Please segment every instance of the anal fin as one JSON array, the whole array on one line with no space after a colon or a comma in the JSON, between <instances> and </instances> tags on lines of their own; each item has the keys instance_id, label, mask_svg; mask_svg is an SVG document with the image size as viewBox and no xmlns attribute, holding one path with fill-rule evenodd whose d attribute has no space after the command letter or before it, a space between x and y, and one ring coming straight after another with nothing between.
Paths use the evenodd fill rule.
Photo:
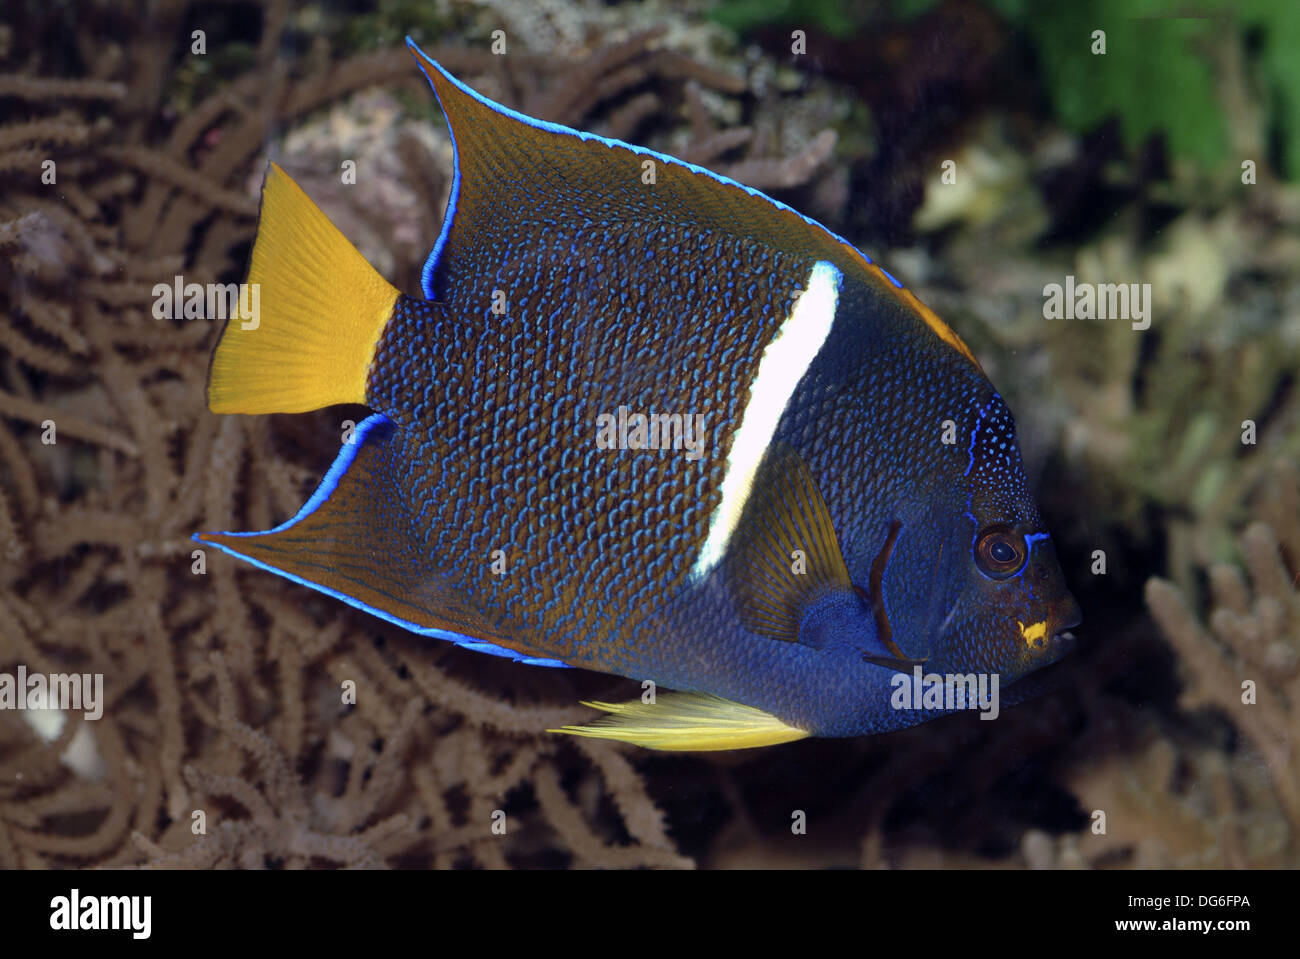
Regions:
<instances>
[{"instance_id":1,"label":"anal fin","mask_svg":"<svg viewBox=\"0 0 1300 959\"><path fill-rule=\"evenodd\" d=\"M396 480L402 467L393 452L396 428L385 416L375 414L360 423L316 491L294 518L272 530L254 533L216 532L195 534L195 539L420 634L448 640L479 651L544 665L566 665L520 643L460 597L424 554L398 492Z\"/></svg>"}]
</instances>

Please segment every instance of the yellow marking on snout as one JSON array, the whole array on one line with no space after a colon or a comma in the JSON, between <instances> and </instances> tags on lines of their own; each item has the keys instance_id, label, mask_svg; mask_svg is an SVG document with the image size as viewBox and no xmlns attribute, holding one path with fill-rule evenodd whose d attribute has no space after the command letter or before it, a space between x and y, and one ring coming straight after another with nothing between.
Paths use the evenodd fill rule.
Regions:
<instances>
[{"instance_id":1,"label":"yellow marking on snout","mask_svg":"<svg viewBox=\"0 0 1300 959\"><path fill-rule=\"evenodd\" d=\"M1047 631L1047 622L1044 620L1032 624L1027 627L1019 621L1016 621L1021 633L1022 638L1026 643L1026 645L1032 645L1034 641L1043 639L1046 635Z\"/></svg>"}]
</instances>

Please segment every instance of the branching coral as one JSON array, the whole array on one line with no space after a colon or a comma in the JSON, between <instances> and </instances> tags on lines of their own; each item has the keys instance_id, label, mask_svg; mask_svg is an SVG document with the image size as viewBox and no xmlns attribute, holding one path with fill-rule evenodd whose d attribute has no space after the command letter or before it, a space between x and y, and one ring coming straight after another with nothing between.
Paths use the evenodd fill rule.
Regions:
<instances>
[{"instance_id":1,"label":"branching coral","mask_svg":"<svg viewBox=\"0 0 1300 959\"><path fill-rule=\"evenodd\" d=\"M1282 469L1276 497L1278 527L1255 521L1241 536L1241 550L1250 585L1237 565L1217 564L1209 572L1212 608L1206 629L1197 618L1180 591L1168 581L1153 578L1147 585L1147 600L1153 615L1186 666L1187 684L1181 699L1186 708L1213 707L1223 712L1238 726L1263 758L1280 803L1295 831L1300 834L1300 508L1300 489L1293 466Z\"/></svg>"},{"instance_id":2,"label":"branching coral","mask_svg":"<svg viewBox=\"0 0 1300 959\"><path fill-rule=\"evenodd\" d=\"M616 750L562 745L541 730L580 719L579 698L611 681L557 676L441 648L220 557L195 554L192 530L270 527L296 512L336 448L345 411L287 420L213 416L204 409L204 379L216 328L210 321L154 318L155 283L237 281L252 237L267 139L297 127L278 149L304 180L338 184L338 160L367 140L379 146L355 195L312 189L351 234L374 235L386 273L414 290L450 183L426 87L403 47L337 58L319 46L299 62L277 57L291 29L287 3L266 2L254 66L177 113L171 50L158 47L192 14L182 2L151 4L142 24L132 3L95 5L73 24L55 17L14 23L16 31L40 40L21 59L0 63L0 101L11 121L0 127L0 291L0 671L91 672L105 676L105 715L93 722L71 713L53 739L12 710L0 711L0 867L83 864L164 866L481 865L687 866L636 768ZM477 86L547 118L633 135L688 96L740 97L744 79L670 49L656 30L641 30L572 57L539 56L516 46L508 59L491 56L483 42L431 47L429 52ZM828 133L788 163L756 147L751 129L724 129L702 104L692 117L709 156L749 165L756 185L805 183L828 157ZM352 140L339 125L312 140L324 107L371 123ZM425 115L407 122L391 94L417 90ZM65 68L81 58L69 50L95 50L84 74Z\"/></svg>"},{"instance_id":3,"label":"branching coral","mask_svg":"<svg viewBox=\"0 0 1300 959\"><path fill-rule=\"evenodd\" d=\"M1021 852L1027 864L1036 867L1238 868L1285 865L1293 860L1298 834L1297 805L1297 651L1300 647L1300 598L1295 560L1300 542L1299 484L1293 467L1284 465L1274 473L1271 500L1258 509L1278 525L1255 521L1240 537L1249 586L1237 565L1219 563L1209 571L1212 610L1204 627L1180 590L1167 580L1152 578L1145 587L1151 613L1178 654L1186 680L1178 704L1188 712L1209 708L1225 715L1245 736L1245 744L1224 750L1225 736L1207 735L1185 725L1160 727L1119 712L1116 717L1131 726L1123 752L1081 748L1085 759L1065 772L1064 780L1091 818L1087 831L1056 836L1033 830L1025 835Z\"/></svg>"}]
</instances>

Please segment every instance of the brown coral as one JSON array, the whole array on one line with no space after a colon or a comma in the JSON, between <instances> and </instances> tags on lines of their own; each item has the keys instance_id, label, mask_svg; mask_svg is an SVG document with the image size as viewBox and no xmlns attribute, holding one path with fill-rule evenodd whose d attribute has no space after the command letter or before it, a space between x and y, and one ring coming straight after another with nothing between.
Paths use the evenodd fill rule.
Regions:
<instances>
[{"instance_id":1,"label":"brown coral","mask_svg":"<svg viewBox=\"0 0 1300 959\"><path fill-rule=\"evenodd\" d=\"M1147 586L1146 599L1160 627L1182 657L1188 679L1181 700L1186 708L1215 707L1229 716L1263 757L1279 801L1294 829L1300 831L1300 590L1300 566L1295 565L1300 553L1300 514L1283 507L1282 525L1276 531L1265 522L1253 522L1241 536L1241 549L1250 584L1236 565L1218 564L1209 571L1212 605L1207 628L1200 623L1179 590L1165 579L1152 579ZM1294 469L1288 469L1282 501L1294 509L1296 487Z\"/></svg>"},{"instance_id":2,"label":"brown coral","mask_svg":"<svg viewBox=\"0 0 1300 959\"><path fill-rule=\"evenodd\" d=\"M372 85L426 91L404 48L334 59L319 47L300 63L277 59L290 24L287 3L266 2L254 67L176 116L169 101L171 56L155 38L177 36L187 5L174 1L150 5L142 23L132 3L96 5L75 24L49 18L13 25L38 41L20 61L0 64L0 98L13 120L0 128L0 275L5 321L0 334L0 667L104 674L106 712L92 723L72 714L52 738L15 711L0 711L0 868L72 864L230 866L549 864L687 866L636 768L616 750L562 745L541 730L580 719L579 697L612 681L544 674L442 648L219 557L198 555L188 537L196 529L265 528L294 513L327 463L347 410L290 420L213 416L205 411L203 383L216 329L209 322L156 320L151 313L154 283L238 280L255 224L257 180L269 136ZM541 116L632 133L690 87L729 97L744 92L743 80L661 46L649 31L572 60L517 53L506 63L468 45L429 50L450 68ZM412 288L437 226L447 184L429 144L394 124L391 167L384 171L416 221L389 254L393 280ZM696 111L712 159L725 152L750 165L756 182L802 183L826 157L825 136L791 164L742 149L750 133L722 137L712 117ZM60 35L97 54L82 75L61 75Z\"/></svg>"}]
</instances>

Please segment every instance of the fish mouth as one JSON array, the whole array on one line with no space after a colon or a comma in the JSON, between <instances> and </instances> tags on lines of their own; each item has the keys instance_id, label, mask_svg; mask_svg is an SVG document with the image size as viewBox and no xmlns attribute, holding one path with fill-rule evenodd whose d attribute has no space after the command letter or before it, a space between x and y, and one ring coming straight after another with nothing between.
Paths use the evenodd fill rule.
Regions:
<instances>
[{"instance_id":1,"label":"fish mouth","mask_svg":"<svg viewBox=\"0 0 1300 959\"><path fill-rule=\"evenodd\" d=\"M1047 652L1059 655L1073 648L1078 641L1072 629L1082 623L1082 612L1075 598L1068 593L1053 607L1051 618L1056 624L1050 635L1038 638L1034 645L1034 651L1041 654Z\"/></svg>"},{"instance_id":2,"label":"fish mouth","mask_svg":"<svg viewBox=\"0 0 1300 959\"><path fill-rule=\"evenodd\" d=\"M1058 648L1063 652L1072 648L1077 643L1077 638L1074 633L1069 630L1063 630L1052 634L1049 640L1051 646Z\"/></svg>"},{"instance_id":3,"label":"fish mouth","mask_svg":"<svg viewBox=\"0 0 1300 959\"><path fill-rule=\"evenodd\" d=\"M1078 639L1069 629L1062 629L1047 635L1037 637L1028 644L1031 651L1037 656L1048 654L1061 654L1072 648Z\"/></svg>"}]
</instances>

